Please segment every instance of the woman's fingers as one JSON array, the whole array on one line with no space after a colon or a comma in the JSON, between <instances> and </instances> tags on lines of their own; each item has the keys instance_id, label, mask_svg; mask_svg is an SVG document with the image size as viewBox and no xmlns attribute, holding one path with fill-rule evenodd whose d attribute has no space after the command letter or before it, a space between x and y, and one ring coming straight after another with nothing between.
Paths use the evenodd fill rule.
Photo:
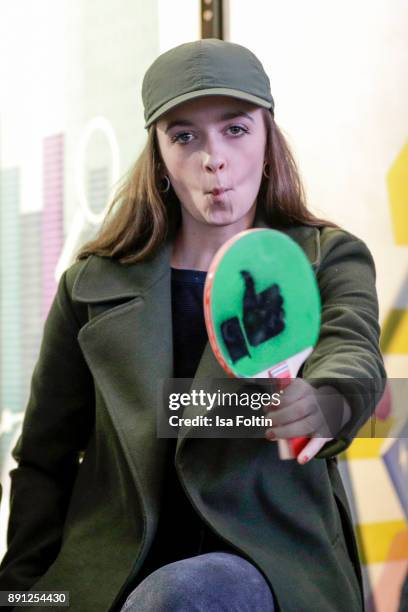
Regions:
<instances>
[{"instance_id":1,"label":"woman's fingers","mask_svg":"<svg viewBox=\"0 0 408 612\"><path fill-rule=\"evenodd\" d=\"M282 407L268 411L266 415L267 417L272 419L273 427L280 427L306 418L317 411L317 404L313 396L295 401L289 405L285 405Z\"/></svg>"},{"instance_id":2,"label":"woman's fingers","mask_svg":"<svg viewBox=\"0 0 408 612\"><path fill-rule=\"evenodd\" d=\"M327 442L334 439L330 437L328 438L311 438L307 444L302 450L297 457L298 463L302 465L306 463L316 455Z\"/></svg>"},{"instance_id":3,"label":"woman's fingers","mask_svg":"<svg viewBox=\"0 0 408 612\"><path fill-rule=\"evenodd\" d=\"M316 413L312 413L298 420L278 426L273 421L273 416L272 418L273 426L267 429L265 433L267 439L285 439L306 436L311 436L317 433L319 428L320 422L319 415Z\"/></svg>"},{"instance_id":4,"label":"woman's fingers","mask_svg":"<svg viewBox=\"0 0 408 612\"><path fill-rule=\"evenodd\" d=\"M281 403L291 403L315 393L315 388L310 385L307 381L301 378L296 378L291 380L290 384L286 385L280 392L281 399Z\"/></svg>"}]
</instances>

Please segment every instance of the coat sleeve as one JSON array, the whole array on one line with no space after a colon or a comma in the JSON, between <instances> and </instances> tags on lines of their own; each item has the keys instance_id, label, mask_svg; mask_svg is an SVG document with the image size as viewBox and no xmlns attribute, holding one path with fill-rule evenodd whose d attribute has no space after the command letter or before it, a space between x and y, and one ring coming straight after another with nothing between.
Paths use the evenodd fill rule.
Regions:
<instances>
[{"instance_id":1,"label":"coat sleeve","mask_svg":"<svg viewBox=\"0 0 408 612\"><path fill-rule=\"evenodd\" d=\"M85 449L94 423L94 390L93 381L78 344L77 337L80 326L78 311L74 310L67 286L67 278L73 279L80 262L68 269L60 279L57 291L46 321L38 359L32 376L30 394L23 423L22 432L12 453L19 466L11 471L10 513L7 537L8 548L0 567L0 590L25 590L30 588L45 572L55 559L60 549L63 526L72 487L78 469L80 452Z\"/></svg>"},{"instance_id":2,"label":"coat sleeve","mask_svg":"<svg viewBox=\"0 0 408 612\"><path fill-rule=\"evenodd\" d=\"M314 351L304 365L302 376L316 386L328 385L337 389L349 403L351 410L351 418L337 434L333 440L327 443L316 456L320 458L330 457L345 450L350 444L360 429L372 414L384 390L386 376L382 357L379 346L378 302L375 284L376 278L374 261L369 250L364 242L345 231L331 228L322 228L320 241L321 261L317 276L321 296L322 314L320 336Z\"/></svg>"}]
</instances>

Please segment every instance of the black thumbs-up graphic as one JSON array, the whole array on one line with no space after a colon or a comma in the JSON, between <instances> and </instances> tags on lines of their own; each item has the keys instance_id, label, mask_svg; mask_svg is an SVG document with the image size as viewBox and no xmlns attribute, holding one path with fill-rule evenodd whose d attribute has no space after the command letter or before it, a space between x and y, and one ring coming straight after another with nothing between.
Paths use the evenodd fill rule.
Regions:
<instances>
[{"instance_id":1,"label":"black thumbs-up graphic","mask_svg":"<svg viewBox=\"0 0 408 612\"><path fill-rule=\"evenodd\" d=\"M240 271L245 283L245 289L243 303L243 320L245 332L248 340L252 346L256 346L277 335L285 329L283 301L278 284L273 284L261 292L257 293L255 289L254 279L249 271Z\"/></svg>"},{"instance_id":2,"label":"black thumbs-up graphic","mask_svg":"<svg viewBox=\"0 0 408 612\"><path fill-rule=\"evenodd\" d=\"M239 319L236 316L224 321L221 325L221 332L223 339L231 358L234 363L245 356L249 356L249 353L246 344L245 338L242 331Z\"/></svg>"},{"instance_id":3,"label":"black thumbs-up graphic","mask_svg":"<svg viewBox=\"0 0 408 612\"><path fill-rule=\"evenodd\" d=\"M258 293L256 292L254 280L250 272L246 271L240 271L245 283L245 289L243 299L243 311L242 316L246 337L250 345L257 346L282 332L285 327L283 301L279 286L275 284ZM250 356L244 335L241 329L239 318L235 316L224 321L221 325L221 333L225 344L232 360L234 362L246 356Z\"/></svg>"}]
</instances>

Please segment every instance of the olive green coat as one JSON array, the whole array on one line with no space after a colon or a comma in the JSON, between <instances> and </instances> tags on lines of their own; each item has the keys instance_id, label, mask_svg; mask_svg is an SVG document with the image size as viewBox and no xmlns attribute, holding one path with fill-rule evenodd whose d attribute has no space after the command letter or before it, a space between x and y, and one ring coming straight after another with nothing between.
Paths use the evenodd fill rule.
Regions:
<instances>
[{"instance_id":1,"label":"olive green coat","mask_svg":"<svg viewBox=\"0 0 408 612\"><path fill-rule=\"evenodd\" d=\"M94 255L71 266L61 278L57 294L48 317L21 436L13 453L20 466L11 472L12 484L9 548L0 570L0 589L70 590L71 612L102 612L115 609L114 601L128 580L135 578L154 538L167 440L156 438L155 408L161 381L172 376L172 332L170 266L170 244L166 244L152 261L128 266ZM304 466L278 459L276 444L263 439L229 440L189 438L187 429L180 431L176 456L177 472L193 505L207 523L263 572L272 588L281 612L356 612L362 610L361 575L348 505L333 455L345 448L374 409L376 397L360 393L356 379L352 395L342 386L346 379L373 378L380 395L385 374L378 346L379 330L374 266L369 251L361 241L344 231L300 226L285 231L303 247L316 272L323 305L321 334L317 347L304 366L304 378L338 379L338 388L347 395L353 416L335 441L328 443L318 457ZM197 371L198 378L225 376L207 344ZM84 451L83 462L78 462L79 452Z\"/></svg>"}]
</instances>

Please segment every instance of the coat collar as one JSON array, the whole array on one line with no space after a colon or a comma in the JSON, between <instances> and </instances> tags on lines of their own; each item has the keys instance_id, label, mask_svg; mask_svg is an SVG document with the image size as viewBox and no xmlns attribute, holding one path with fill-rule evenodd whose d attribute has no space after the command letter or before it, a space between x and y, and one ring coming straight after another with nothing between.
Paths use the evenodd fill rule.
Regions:
<instances>
[{"instance_id":1,"label":"coat collar","mask_svg":"<svg viewBox=\"0 0 408 612\"><path fill-rule=\"evenodd\" d=\"M168 273L170 265L171 245L170 241L166 241L159 250L155 257L136 264L127 265L121 264L118 261L103 257L92 255L88 258L76 277L72 291L73 299L80 302L93 303L118 300L142 296L159 280Z\"/></svg>"},{"instance_id":2,"label":"coat collar","mask_svg":"<svg viewBox=\"0 0 408 612\"><path fill-rule=\"evenodd\" d=\"M124 299L130 299L137 296L142 296L164 276L169 273L171 254L171 241L167 239L155 256L148 260L132 265L124 265L114 260L93 255L88 258L79 272L74 283L72 291L73 299L80 302L90 303L107 302ZM318 228L304 225L299 225L286 228L275 228L286 234L298 243L304 251L315 271L320 263L320 244ZM261 218L257 218L253 227L268 228L268 224Z\"/></svg>"}]
</instances>

